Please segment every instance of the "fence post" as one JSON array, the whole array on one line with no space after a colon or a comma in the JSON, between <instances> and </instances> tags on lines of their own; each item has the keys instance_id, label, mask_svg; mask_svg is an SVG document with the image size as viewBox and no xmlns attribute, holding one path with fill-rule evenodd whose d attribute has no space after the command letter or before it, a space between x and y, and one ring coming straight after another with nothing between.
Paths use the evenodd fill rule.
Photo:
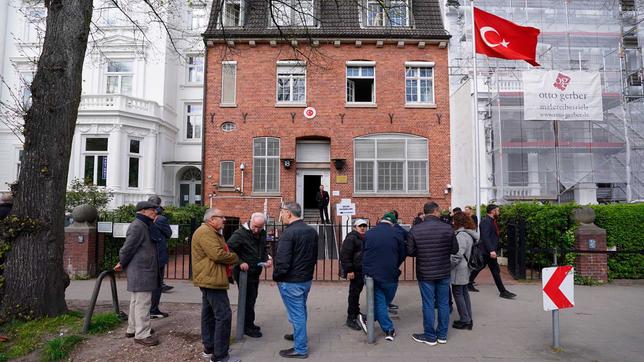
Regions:
<instances>
[{"instance_id":1,"label":"fence post","mask_svg":"<svg viewBox=\"0 0 644 362\"><path fill-rule=\"evenodd\" d=\"M247 285L247 271L240 271L239 275L238 288L238 300L237 317L237 321L236 340L239 341L243 339L245 326L245 309L246 305Z\"/></svg>"},{"instance_id":2,"label":"fence post","mask_svg":"<svg viewBox=\"0 0 644 362\"><path fill-rule=\"evenodd\" d=\"M367 276L365 279L367 291L367 329L368 343L372 344L375 343L375 334L374 327L375 323L374 318L374 281L372 277Z\"/></svg>"},{"instance_id":3,"label":"fence post","mask_svg":"<svg viewBox=\"0 0 644 362\"><path fill-rule=\"evenodd\" d=\"M188 237L189 255L189 279L192 279L192 254L191 250L192 240L192 236L196 230L196 222L195 218L191 218L190 225L190 233ZM184 260L183 257L182 255L182 259Z\"/></svg>"}]
</instances>

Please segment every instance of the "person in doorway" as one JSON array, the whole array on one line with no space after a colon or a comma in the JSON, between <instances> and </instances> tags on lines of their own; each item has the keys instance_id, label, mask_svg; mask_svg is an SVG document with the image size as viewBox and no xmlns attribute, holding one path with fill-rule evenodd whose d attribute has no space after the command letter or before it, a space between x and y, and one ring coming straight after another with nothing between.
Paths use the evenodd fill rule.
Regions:
<instances>
[{"instance_id":1,"label":"person in doorway","mask_svg":"<svg viewBox=\"0 0 644 362\"><path fill-rule=\"evenodd\" d=\"M2 220L6 218L10 213L13 205L13 201L12 194L8 192L1 195L0 196L0 220Z\"/></svg>"},{"instance_id":2,"label":"person in doorway","mask_svg":"<svg viewBox=\"0 0 644 362\"><path fill-rule=\"evenodd\" d=\"M161 197L154 195L148 198L148 202L157 205L156 211L157 215L153 223L150 227L150 236L153 242L156 243L157 249L160 281L159 288L153 291L150 312L151 319L163 318L168 317L168 313L162 312L159 308L160 299L164 286L163 282L165 269L169 259L168 254L168 240L172 235L172 231L167 217L162 214L164 210L161 206Z\"/></svg>"},{"instance_id":3,"label":"person in doorway","mask_svg":"<svg viewBox=\"0 0 644 362\"><path fill-rule=\"evenodd\" d=\"M320 185L319 191L316 195L317 206L319 210L321 223L325 224L330 222L328 211L328 207L330 199L329 193L324 190L324 185Z\"/></svg>"},{"instance_id":4,"label":"person in doorway","mask_svg":"<svg viewBox=\"0 0 644 362\"><path fill-rule=\"evenodd\" d=\"M131 294L126 337L130 338L134 337L134 342L146 346L153 346L158 345L159 341L153 334L150 318L150 309L153 291L159 288L160 282L156 245L150 237L150 229L156 216L157 205L144 201L136 204L136 215L134 220L127 229L125 243L119 251L119 263L113 268L117 273L125 269L127 274L127 289Z\"/></svg>"},{"instance_id":5,"label":"person in doorway","mask_svg":"<svg viewBox=\"0 0 644 362\"><path fill-rule=\"evenodd\" d=\"M359 301L361 292L364 286L364 280L362 272L362 263L363 241L368 225L366 220L362 219L357 219L354 223L353 229L346 237L342 244L340 255L341 266L343 273L350 282L349 288L347 318L346 324L350 329L358 330L362 329L358 321L358 317L360 313Z\"/></svg>"},{"instance_id":6,"label":"person in doorway","mask_svg":"<svg viewBox=\"0 0 644 362\"><path fill-rule=\"evenodd\" d=\"M247 273L247 280L246 299L244 321L244 333L249 336L254 338L258 338L262 337L261 328L255 324L255 305L258 294L260 279L263 267L271 268L272 262L267 251L267 234L264 228L265 222L264 214L255 211L251 216L248 222L244 224L232 234L227 243L231 250L237 254L239 258L239 264L234 267L233 275L239 289L240 272L243 271Z\"/></svg>"},{"instance_id":7,"label":"person in doorway","mask_svg":"<svg viewBox=\"0 0 644 362\"><path fill-rule=\"evenodd\" d=\"M471 304L467 287L470 273L468 262L471 256L471 251L472 245L478 241L479 236L472 219L463 212L458 212L453 215L453 226L459 247L458 253L451 255L451 276L452 292L460 318L453 323L452 327L458 329L472 329L473 325Z\"/></svg>"},{"instance_id":8,"label":"person in doorway","mask_svg":"<svg viewBox=\"0 0 644 362\"><path fill-rule=\"evenodd\" d=\"M231 362L241 360L229 355L229 348L231 331L232 313L228 296L229 280L232 276L232 266L238 263L239 258L236 254L230 251L222 236L222 232L226 219L221 209L211 208L205 211L202 225L193 233L191 250L192 258L193 282L195 286L199 287L202 293L201 336L204 349L202 356L213 361Z\"/></svg>"},{"instance_id":9,"label":"person in doorway","mask_svg":"<svg viewBox=\"0 0 644 362\"><path fill-rule=\"evenodd\" d=\"M279 240L274 260L273 279L277 283L280 294L286 309L289 321L293 327L293 334L284 335L284 339L294 341L294 347L280 351L279 355L284 358L308 358L307 317L307 299L311 287L315 266L317 262L318 240L318 234L316 230L305 224L301 218L302 212L301 206L294 202L287 202L281 207L280 216L282 223L287 225Z\"/></svg>"},{"instance_id":10,"label":"person in doorway","mask_svg":"<svg viewBox=\"0 0 644 362\"><path fill-rule=\"evenodd\" d=\"M517 296L506 289L501 279L500 272L500 268L497 259L498 242L500 237L500 233L497 219L500 213L500 209L497 205L489 204L486 209L487 215L481 220L480 227L480 241L479 246L482 250L485 262L491 272L501 298L512 299ZM478 292L479 290L475 288L473 284L480 270L471 272L468 287L468 291Z\"/></svg>"}]
</instances>

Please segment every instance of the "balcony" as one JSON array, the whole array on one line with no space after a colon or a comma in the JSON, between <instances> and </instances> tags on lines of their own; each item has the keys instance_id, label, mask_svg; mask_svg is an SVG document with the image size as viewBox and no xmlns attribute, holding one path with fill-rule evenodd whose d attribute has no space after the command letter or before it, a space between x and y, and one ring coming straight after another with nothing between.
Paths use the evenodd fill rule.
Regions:
<instances>
[{"instance_id":1,"label":"balcony","mask_svg":"<svg viewBox=\"0 0 644 362\"><path fill-rule=\"evenodd\" d=\"M79 107L79 115L114 113L121 113L138 118L161 121L165 120L168 121L172 120L175 115L170 111L160 106L155 102L132 97L123 95L82 95L81 101Z\"/></svg>"}]
</instances>

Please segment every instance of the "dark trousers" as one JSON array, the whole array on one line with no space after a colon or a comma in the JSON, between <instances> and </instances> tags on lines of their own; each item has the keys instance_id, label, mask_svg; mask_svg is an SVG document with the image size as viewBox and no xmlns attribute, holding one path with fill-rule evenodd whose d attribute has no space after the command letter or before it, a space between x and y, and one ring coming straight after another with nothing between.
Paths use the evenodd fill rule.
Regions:
<instances>
[{"instance_id":1,"label":"dark trousers","mask_svg":"<svg viewBox=\"0 0 644 362\"><path fill-rule=\"evenodd\" d=\"M259 281L259 275L256 276L249 274L247 280L246 301L245 308L244 325L245 331L247 331L255 326L254 322L255 320L255 311L254 311L256 300L258 295ZM239 291L240 285L237 276L237 285Z\"/></svg>"},{"instance_id":2,"label":"dark trousers","mask_svg":"<svg viewBox=\"0 0 644 362\"><path fill-rule=\"evenodd\" d=\"M231 331L232 314L228 297L227 290L221 289L200 288L202 292L201 332L202 341L205 353L212 353L211 361L216 361L226 358L228 354Z\"/></svg>"},{"instance_id":3,"label":"dark trousers","mask_svg":"<svg viewBox=\"0 0 644 362\"><path fill-rule=\"evenodd\" d=\"M486 264L490 270L496 285L500 293L506 291L506 290L501 279L500 272L500 268L498 262L496 258L492 258L488 255L484 255L484 260ZM469 282L471 285L480 271L478 271L472 271L470 275Z\"/></svg>"},{"instance_id":4,"label":"dark trousers","mask_svg":"<svg viewBox=\"0 0 644 362\"><path fill-rule=\"evenodd\" d=\"M452 290L454 298L460 318L460 322L467 323L472 322L472 317L471 302L469 297L469 293L466 285L452 285Z\"/></svg>"},{"instance_id":5,"label":"dark trousers","mask_svg":"<svg viewBox=\"0 0 644 362\"><path fill-rule=\"evenodd\" d=\"M326 207L319 207L319 211L320 215L321 223L330 223L330 221L328 211L328 207L324 206Z\"/></svg>"},{"instance_id":6,"label":"dark trousers","mask_svg":"<svg viewBox=\"0 0 644 362\"><path fill-rule=\"evenodd\" d=\"M162 292L162 288L164 280L164 278L165 264L164 264L160 266L159 271L160 279L159 283L159 287L152 292L152 298L150 310L151 313L159 312L159 305Z\"/></svg>"},{"instance_id":7,"label":"dark trousers","mask_svg":"<svg viewBox=\"0 0 644 362\"><path fill-rule=\"evenodd\" d=\"M348 309L347 311L348 319L356 319L360 312L359 302L360 296L364 286L364 281L363 276L361 272L355 272L355 278L350 280L349 288L348 303Z\"/></svg>"}]
</instances>

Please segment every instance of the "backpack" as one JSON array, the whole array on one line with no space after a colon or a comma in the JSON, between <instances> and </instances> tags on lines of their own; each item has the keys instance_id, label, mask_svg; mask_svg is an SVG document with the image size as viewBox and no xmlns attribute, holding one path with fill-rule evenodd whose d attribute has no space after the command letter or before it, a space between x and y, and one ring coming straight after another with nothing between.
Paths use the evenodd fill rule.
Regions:
<instances>
[{"instance_id":1,"label":"backpack","mask_svg":"<svg viewBox=\"0 0 644 362\"><path fill-rule=\"evenodd\" d=\"M477 242L472 244L470 251L470 256L469 260L464 254L463 256L465 259L470 270L471 271L480 271L486 266L483 253L480 248L481 242L480 240Z\"/></svg>"}]
</instances>

